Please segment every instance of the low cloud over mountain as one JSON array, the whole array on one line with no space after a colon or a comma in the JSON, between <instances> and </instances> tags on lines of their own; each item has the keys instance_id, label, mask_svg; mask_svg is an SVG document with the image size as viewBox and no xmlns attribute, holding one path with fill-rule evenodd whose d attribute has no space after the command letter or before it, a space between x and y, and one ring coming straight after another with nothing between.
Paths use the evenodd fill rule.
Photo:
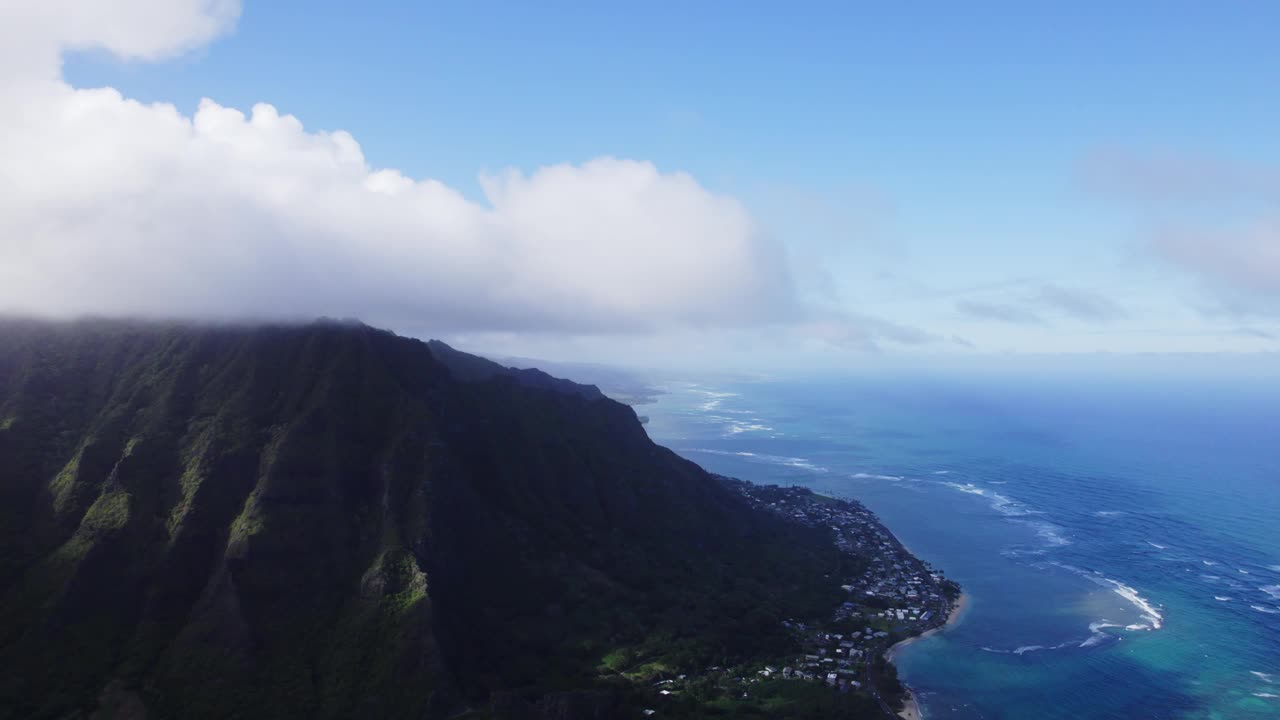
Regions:
<instances>
[{"instance_id":1,"label":"low cloud over mountain","mask_svg":"<svg viewBox=\"0 0 1280 720\"><path fill-rule=\"evenodd\" d=\"M429 317L434 330L624 332L674 326L732 327L789 319L798 309L784 256L736 199L710 191L686 174L662 172L650 163L606 157L523 172L513 169L482 178L482 203L442 183L369 166L357 141L346 132L308 131L300 120L262 103L247 114L206 99L191 116L171 105L139 103L110 88L75 89L61 79L60 58L69 50L103 50L129 60L154 60L197 48L231 29L240 11L236 1L131 0L124 2L58 2L2 10L0 82L8 98L0 117L0 309L63 315L87 313L217 317L359 316L372 322L403 326Z\"/></svg>"}]
</instances>

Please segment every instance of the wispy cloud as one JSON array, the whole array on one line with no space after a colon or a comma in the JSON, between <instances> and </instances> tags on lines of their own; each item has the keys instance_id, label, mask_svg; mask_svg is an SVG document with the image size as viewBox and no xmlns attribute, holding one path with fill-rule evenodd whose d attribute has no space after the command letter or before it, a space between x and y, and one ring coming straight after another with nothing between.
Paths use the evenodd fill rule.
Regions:
<instances>
[{"instance_id":1,"label":"wispy cloud","mask_svg":"<svg viewBox=\"0 0 1280 720\"><path fill-rule=\"evenodd\" d=\"M1258 328L1250 327L1241 327L1236 329L1231 333L1237 336L1272 340L1277 338L1275 334Z\"/></svg>"},{"instance_id":2,"label":"wispy cloud","mask_svg":"<svg viewBox=\"0 0 1280 720\"><path fill-rule=\"evenodd\" d=\"M1217 293L1220 307L1248 312L1280 312L1280 168L1209 155L1167 151L1129 152L1112 150L1098 152L1086 162L1083 174L1086 183L1098 196L1133 211L1151 254L1205 281Z\"/></svg>"},{"instance_id":3,"label":"wispy cloud","mask_svg":"<svg viewBox=\"0 0 1280 720\"><path fill-rule=\"evenodd\" d=\"M1044 320L1036 313L1022 306L1008 303L1001 303L976 300L960 300L955 303L956 309L961 313L976 319L1023 325L1039 325L1044 324Z\"/></svg>"},{"instance_id":4,"label":"wispy cloud","mask_svg":"<svg viewBox=\"0 0 1280 720\"><path fill-rule=\"evenodd\" d=\"M1165 258L1196 273L1234 295L1254 296L1265 304L1274 306L1280 299L1280 211L1274 215L1254 217L1245 220L1208 225L1194 222L1178 223L1167 220L1151 232L1152 246Z\"/></svg>"},{"instance_id":5,"label":"wispy cloud","mask_svg":"<svg viewBox=\"0 0 1280 720\"><path fill-rule=\"evenodd\" d=\"M1109 322L1125 316L1125 312L1117 303L1098 293L1051 284L1045 284L1040 287L1036 300L1042 306L1054 309L1076 319L1091 322Z\"/></svg>"},{"instance_id":6,"label":"wispy cloud","mask_svg":"<svg viewBox=\"0 0 1280 720\"><path fill-rule=\"evenodd\" d=\"M1209 154L1169 149L1137 149L1112 147L1099 149L1089 154L1082 163L1081 175L1085 186L1099 196L1132 206L1137 205L1160 211L1176 208L1187 210L1231 204L1239 207L1273 202L1280 187L1280 170L1262 165Z\"/></svg>"}]
</instances>

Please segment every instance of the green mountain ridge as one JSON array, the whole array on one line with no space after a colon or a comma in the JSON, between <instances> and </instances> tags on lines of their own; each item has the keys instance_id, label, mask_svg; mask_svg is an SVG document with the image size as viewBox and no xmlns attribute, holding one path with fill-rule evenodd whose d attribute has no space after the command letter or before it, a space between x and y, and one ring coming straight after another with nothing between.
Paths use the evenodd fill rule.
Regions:
<instances>
[{"instance_id":1,"label":"green mountain ridge","mask_svg":"<svg viewBox=\"0 0 1280 720\"><path fill-rule=\"evenodd\" d=\"M633 411L588 387L500 365L351 322L245 327L98 320L66 323L0 319L0 718L232 718L445 717L574 718L639 716L638 686L668 672L769 656L790 643L781 619L824 615L838 600L831 580L849 562L824 533L751 509L715 478L649 440Z\"/></svg>"}]
</instances>

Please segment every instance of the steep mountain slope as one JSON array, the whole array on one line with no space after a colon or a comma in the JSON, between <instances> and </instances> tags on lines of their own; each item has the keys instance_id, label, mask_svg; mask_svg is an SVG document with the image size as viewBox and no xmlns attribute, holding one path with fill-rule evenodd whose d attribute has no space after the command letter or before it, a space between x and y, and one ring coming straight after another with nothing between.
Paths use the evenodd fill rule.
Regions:
<instances>
[{"instance_id":1,"label":"steep mountain slope","mask_svg":"<svg viewBox=\"0 0 1280 720\"><path fill-rule=\"evenodd\" d=\"M697 666L768 654L787 641L780 618L825 612L835 601L822 579L846 562L823 534L752 510L714 478L649 440L631 409L588 391L507 372L462 372L487 362L356 324L322 323L292 327L205 327L98 321L61 324L0 319L0 717L451 717L472 709L477 717L626 717L634 713L629 680L657 666Z\"/></svg>"},{"instance_id":2,"label":"steep mountain slope","mask_svg":"<svg viewBox=\"0 0 1280 720\"><path fill-rule=\"evenodd\" d=\"M522 386L547 389L580 396L591 401L604 397L599 388L555 377L535 368L518 368L504 366L491 360L458 351L440 340L430 340L426 344L436 359L448 369L454 378L464 382L475 382L500 377L510 377Z\"/></svg>"}]
</instances>

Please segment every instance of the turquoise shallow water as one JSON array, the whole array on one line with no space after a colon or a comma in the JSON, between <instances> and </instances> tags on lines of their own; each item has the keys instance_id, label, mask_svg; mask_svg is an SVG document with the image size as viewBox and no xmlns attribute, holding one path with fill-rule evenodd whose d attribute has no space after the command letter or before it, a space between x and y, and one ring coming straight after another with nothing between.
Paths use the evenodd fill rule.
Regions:
<instances>
[{"instance_id":1,"label":"turquoise shallow water","mask_svg":"<svg viewBox=\"0 0 1280 720\"><path fill-rule=\"evenodd\" d=\"M928 718L1280 718L1280 393L1274 385L1163 378L1104 382L1079 378L881 377L874 378L710 383L673 382L657 405L646 406L651 437L711 470L758 482L798 484L864 501L912 550L962 582L973 603L963 620L949 631L908 647L897 659L903 678L917 690Z\"/></svg>"}]
</instances>

